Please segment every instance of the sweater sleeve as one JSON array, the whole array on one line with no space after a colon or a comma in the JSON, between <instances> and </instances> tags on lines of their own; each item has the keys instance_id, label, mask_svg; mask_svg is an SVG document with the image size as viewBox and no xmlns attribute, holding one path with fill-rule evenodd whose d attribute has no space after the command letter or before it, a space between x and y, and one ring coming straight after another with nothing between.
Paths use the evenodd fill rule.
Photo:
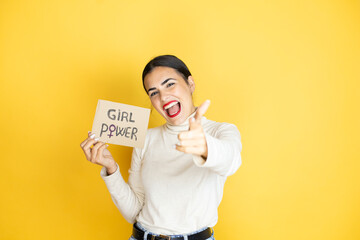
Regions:
<instances>
[{"instance_id":1,"label":"sweater sleeve","mask_svg":"<svg viewBox=\"0 0 360 240\"><path fill-rule=\"evenodd\" d=\"M140 172L141 165L141 161L140 157L141 149L134 148L132 154L131 167L129 170L129 178L128 183L125 182L119 170L119 167L117 163L117 169L112 175L107 175L105 166L102 168L100 174L104 181L110 193L112 199L116 206L119 210L125 219L131 224L135 222L137 216L141 210L143 206L144 202L144 191L141 179L141 170Z\"/></svg>"},{"instance_id":2,"label":"sweater sleeve","mask_svg":"<svg viewBox=\"0 0 360 240\"><path fill-rule=\"evenodd\" d=\"M193 158L194 161L197 166L202 167L208 168L223 176L229 176L235 173L240 166L242 162L241 157L241 152L242 148L241 139L240 133L235 125L226 123L221 124L213 136L207 133L205 135L207 143L208 151L208 156L205 161L201 156L194 155Z\"/></svg>"}]
</instances>

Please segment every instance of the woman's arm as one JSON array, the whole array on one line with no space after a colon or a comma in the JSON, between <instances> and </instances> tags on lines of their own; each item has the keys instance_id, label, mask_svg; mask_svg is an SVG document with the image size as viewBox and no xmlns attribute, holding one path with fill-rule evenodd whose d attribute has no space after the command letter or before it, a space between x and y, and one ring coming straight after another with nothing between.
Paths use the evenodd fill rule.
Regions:
<instances>
[{"instance_id":1,"label":"woman's arm","mask_svg":"<svg viewBox=\"0 0 360 240\"><path fill-rule=\"evenodd\" d=\"M143 206L144 202L144 191L141 178L141 159L140 157L141 149L134 148L132 154L131 167L129 170L129 178L128 183L126 183L120 173L118 164L115 172L111 175L107 175L106 168L103 168L100 173L110 193L112 199L116 206L122 214L125 219L130 223L134 223L138 214L141 210Z\"/></svg>"},{"instance_id":2,"label":"woman's arm","mask_svg":"<svg viewBox=\"0 0 360 240\"><path fill-rule=\"evenodd\" d=\"M242 148L241 139L240 133L235 125L226 123L222 123L218 128L213 136L207 133L205 135L207 146L208 152L206 160L202 157L197 155L193 155L193 159L196 165L200 167L205 167L211 169L220 175L225 176L229 176L235 173L240 166L242 162L241 157L241 152Z\"/></svg>"},{"instance_id":3,"label":"woman's arm","mask_svg":"<svg viewBox=\"0 0 360 240\"><path fill-rule=\"evenodd\" d=\"M178 134L179 144L176 145L176 149L185 153L193 154L193 160L197 166L210 168L220 175L225 176L231 175L241 166L241 157L240 153L242 148L240 133L235 125L227 123L219 123L215 132L211 130L211 135L204 130L201 121L210 104L210 100L206 100L202 105L198 107L194 118L189 118L189 130Z\"/></svg>"}]
</instances>

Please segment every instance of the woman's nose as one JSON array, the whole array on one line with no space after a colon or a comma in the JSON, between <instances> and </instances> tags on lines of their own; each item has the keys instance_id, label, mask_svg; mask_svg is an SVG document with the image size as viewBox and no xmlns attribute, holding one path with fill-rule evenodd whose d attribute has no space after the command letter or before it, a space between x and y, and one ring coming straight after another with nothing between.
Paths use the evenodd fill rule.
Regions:
<instances>
[{"instance_id":1,"label":"woman's nose","mask_svg":"<svg viewBox=\"0 0 360 240\"><path fill-rule=\"evenodd\" d=\"M166 100L167 100L169 96L167 92L165 91L160 91L159 94L160 94L160 98L162 102L166 102Z\"/></svg>"}]
</instances>

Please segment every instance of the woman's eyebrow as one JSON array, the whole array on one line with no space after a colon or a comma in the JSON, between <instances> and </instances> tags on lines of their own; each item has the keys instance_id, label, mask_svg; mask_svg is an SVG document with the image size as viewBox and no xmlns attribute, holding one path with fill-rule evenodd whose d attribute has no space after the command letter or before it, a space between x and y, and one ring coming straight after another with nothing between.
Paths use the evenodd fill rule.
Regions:
<instances>
[{"instance_id":1,"label":"woman's eyebrow","mask_svg":"<svg viewBox=\"0 0 360 240\"><path fill-rule=\"evenodd\" d=\"M173 78L169 78L165 80L161 83L161 85L165 85L169 80L177 80ZM151 91L156 90L156 89L154 86L153 88L149 88L147 92L149 93Z\"/></svg>"},{"instance_id":2,"label":"woman's eyebrow","mask_svg":"<svg viewBox=\"0 0 360 240\"><path fill-rule=\"evenodd\" d=\"M161 83L161 85L165 85L169 80L177 80L173 78L169 78L165 80Z\"/></svg>"}]
</instances>

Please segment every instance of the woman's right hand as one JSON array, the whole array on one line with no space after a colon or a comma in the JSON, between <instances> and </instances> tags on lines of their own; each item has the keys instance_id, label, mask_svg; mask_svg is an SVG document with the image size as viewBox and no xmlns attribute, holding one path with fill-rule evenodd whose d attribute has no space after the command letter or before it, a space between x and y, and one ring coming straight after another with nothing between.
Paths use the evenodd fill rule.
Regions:
<instances>
[{"instance_id":1,"label":"woman's right hand","mask_svg":"<svg viewBox=\"0 0 360 240\"><path fill-rule=\"evenodd\" d=\"M108 176L109 175L113 173L117 170L117 166L115 161L112 156L109 150L107 149L108 145L105 143L98 141L98 138L95 138L95 134L92 134L90 131L88 134L88 138L83 141L80 145L85 154L87 160L91 162L102 166L106 168Z\"/></svg>"}]
</instances>

